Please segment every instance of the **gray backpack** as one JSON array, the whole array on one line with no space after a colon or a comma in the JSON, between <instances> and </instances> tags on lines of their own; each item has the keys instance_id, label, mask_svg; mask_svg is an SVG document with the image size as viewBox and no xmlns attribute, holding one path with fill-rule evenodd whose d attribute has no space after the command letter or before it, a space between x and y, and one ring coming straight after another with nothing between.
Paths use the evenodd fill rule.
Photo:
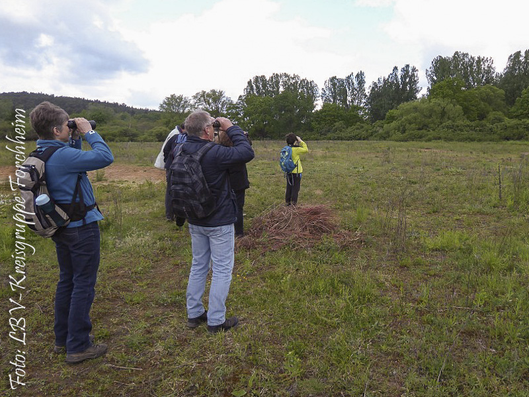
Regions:
<instances>
[{"instance_id":1,"label":"gray backpack","mask_svg":"<svg viewBox=\"0 0 529 397\"><path fill-rule=\"evenodd\" d=\"M65 227L70 221L69 215L50 198L51 203L50 210L47 212L42 208L36 205L36 201L39 196L45 194L49 196L45 174L45 167L46 161L61 147L57 146L51 146L40 153L36 151L32 152L24 162L18 168L17 174L19 177L19 188L21 196L24 201L25 213L25 219L30 229L42 237L52 237L61 227Z\"/></svg>"},{"instance_id":2,"label":"gray backpack","mask_svg":"<svg viewBox=\"0 0 529 397\"><path fill-rule=\"evenodd\" d=\"M25 219L30 229L39 235L48 238L53 236L60 230L68 225L72 221L76 221L84 219L86 213L97 206L97 204L85 206L80 182L83 174L79 172L71 203L69 204L59 204L55 203L49 193L46 182L45 164L48 160L61 146L51 146L41 152L35 151L29 154L28 158L18 167L17 175L19 178L18 183L21 196L24 201L25 213ZM37 205L37 201L44 195L49 196L49 201L46 205L42 206ZM75 202L78 195L79 201Z\"/></svg>"}]
</instances>

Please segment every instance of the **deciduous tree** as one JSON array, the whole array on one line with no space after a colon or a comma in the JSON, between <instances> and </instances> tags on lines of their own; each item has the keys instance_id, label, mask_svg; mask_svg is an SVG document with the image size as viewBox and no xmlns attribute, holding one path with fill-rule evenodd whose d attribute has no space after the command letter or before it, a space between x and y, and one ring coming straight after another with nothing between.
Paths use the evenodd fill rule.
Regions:
<instances>
[{"instance_id":1,"label":"deciduous tree","mask_svg":"<svg viewBox=\"0 0 529 397\"><path fill-rule=\"evenodd\" d=\"M195 94L192 98L193 108L200 108L208 112L212 115L216 117L222 116L226 116L228 107L233 104L232 100L226 96L224 91L220 90L210 90L209 92L201 91Z\"/></svg>"},{"instance_id":2,"label":"deciduous tree","mask_svg":"<svg viewBox=\"0 0 529 397\"><path fill-rule=\"evenodd\" d=\"M500 78L499 87L505 91L505 97L507 105L510 106L514 105L516 101L521 95L523 90L529 87L529 50L525 50L524 52L518 51L510 55L506 66Z\"/></svg>"},{"instance_id":3,"label":"deciduous tree","mask_svg":"<svg viewBox=\"0 0 529 397\"><path fill-rule=\"evenodd\" d=\"M393 68L392 73L385 78L379 78L377 82L373 82L370 88L366 103L371 121L384 120L388 111L395 108L402 103L417 99L417 96L420 91L419 86L419 80L417 68L406 65L401 70L399 76L399 71L396 66Z\"/></svg>"},{"instance_id":4,"label":"deciduous tree","mask_svg":"<svg viewBox=\"0 0 529 397\"><path fill-rule=\"evenodd\" d=\"M471 56L467 53L456 51L453 56L449 57L438 56L432 60L431 66L426 70L426 74L430 87L449 78L457 78L463 81L466 88L469 89L484 85L496 83L496 72L494 67L492 58L478 56L478 57Z\"/></svg>"}]
</instances>

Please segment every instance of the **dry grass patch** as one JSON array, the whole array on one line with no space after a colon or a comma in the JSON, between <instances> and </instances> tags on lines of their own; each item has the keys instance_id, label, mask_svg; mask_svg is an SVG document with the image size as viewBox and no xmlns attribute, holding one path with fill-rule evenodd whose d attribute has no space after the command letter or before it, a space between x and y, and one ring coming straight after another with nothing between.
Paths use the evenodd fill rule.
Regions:
<instances>
[{"instance_id":1,"label":"dry grass patch","mask_svg":"<svg viewBox=\"0 0 529 397\"><path fill-rule=\"evenodd\" d=\"M271 208L252 220L252 224L246 235L237 241L238 246L247 249L278 250L287 245L295 249L304 249L311 248L325 236L329 236L341 247L361 244L363 240L359 232L352 232L339 228L338 218L327 205L307 205L289 206L279 205Z\"/></svg>"}]
</instances>

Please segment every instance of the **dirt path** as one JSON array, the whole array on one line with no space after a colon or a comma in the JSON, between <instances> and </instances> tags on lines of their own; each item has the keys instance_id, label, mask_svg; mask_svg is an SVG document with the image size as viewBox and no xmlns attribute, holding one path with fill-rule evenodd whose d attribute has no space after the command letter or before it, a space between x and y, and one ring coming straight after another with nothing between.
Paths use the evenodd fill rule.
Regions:
<instances>
[{"instance_id":1,"label":"dirt path","mask_svg":"<svg viewBox=\"0 0 529 397\"><path fill-rule=\"evenodd\" d=\"M165 181L165 171L152 167L146 167L131 165L117 164L113 164L99 172L104 172L103 181L125 181L141 183L148 180L152 182ZM7 183L10 175L14 176L15 170L14 166L0 166L0 183ZM92 182L97 178L95 176L96 170L88 173Z\"/></svg>"}]
</instances>

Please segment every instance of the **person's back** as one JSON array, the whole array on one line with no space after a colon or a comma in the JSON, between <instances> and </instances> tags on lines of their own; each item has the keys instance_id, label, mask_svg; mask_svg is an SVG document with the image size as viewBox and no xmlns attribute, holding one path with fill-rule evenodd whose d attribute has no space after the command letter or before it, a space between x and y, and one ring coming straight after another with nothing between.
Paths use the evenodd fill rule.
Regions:
<instances>
[{"instance_id":1,"label":"person's back","mask_svg":"<svg viewBox=\"0 0 529 397\"><path fill-rule=\"evenodd\" d=\"M295 205L297 204L301 183L303 168L300 158L302 154L308 153L308 145L299 137L292 133L290 133L285 137L287 145L292 146L292 159L296 166L292 172L287 174L286 177L287 182L285 194L285 199L286 205Z\"/></svg>"},{"instance_id":2,"label":"person's back","mask_svg":"<svg viewBox=\"0 0 529 397\"><path fill-rule=\"evenodd\" d=\"M235 223L235 237L242 237L244 234L244 216L245 192L250 186L246 164L243 163L233 165L228 171L229 173L230 184L236 196L237 212L237 219ZM218 143L224 146L232 147L233 143L224 131L223 131L218 134ZM244 133L251 146L252 143L246 132Z\"/></svg>"},{"instance_id":3,"label":"person's back","mask_svg":"<svg viewBox=\"0 0 529 397\"><path fill-rule=\"evenodd\" d=\"M234 223L236 219L236 206L229 179L228 170L235 165L247 163L254 157L254 153L242 130L225 118L217 118L221 130L226 132L233 143L233 148L216 145L204 154L201 161L202 171L210 189L216 198L217 208L209 215L200 219L187 218L191 237L193 258L186 295L188 319L187 327L194 328L207 321L209 332L225 331L237 325L239 320L235 317L227 319L225 303L230 287L234 262ZM187 118L185 124L189 136L181 149L188 153L194 153L214 138L213 121L209 113L202 111L195 111ZM212 274L209 297L209 311L205 310L202 300L211 263Z\"/></svg>"}]
</instances>

